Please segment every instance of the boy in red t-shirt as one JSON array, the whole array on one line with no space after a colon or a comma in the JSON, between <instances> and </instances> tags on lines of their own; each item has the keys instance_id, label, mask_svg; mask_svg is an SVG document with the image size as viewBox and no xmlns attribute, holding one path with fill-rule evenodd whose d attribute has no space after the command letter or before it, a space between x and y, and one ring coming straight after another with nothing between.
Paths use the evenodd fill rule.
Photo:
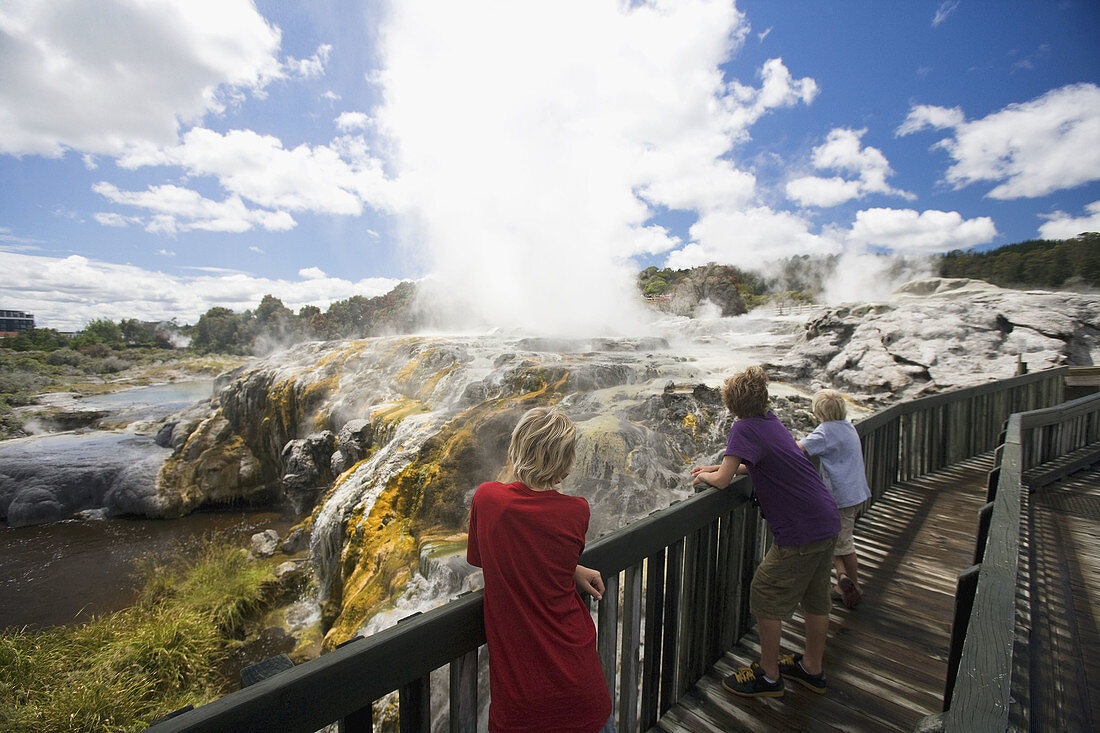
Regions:
<instances>
[{"instance_id":1,"label":"boy in red t-shirt","mask_svg":"<svg viewBox=\"0 0 1100 733\"><path fill-rule=\"evenodd\" d=\"M490 657L490 691L489 730L493 732L552 731L587 733L609 729L612 707L596 648L596 629L578 588L600 599L605 588L599 572L576 564L584 548L590 513L586 499L559 493L555 488L568 474L574 461L576 428L568 418L551 408L535 408L525 413L512 433L508 454L516 482L487 482L478 487L471 504L467 560L484 571L484 619Z\"/></svg>"}]
</instances>

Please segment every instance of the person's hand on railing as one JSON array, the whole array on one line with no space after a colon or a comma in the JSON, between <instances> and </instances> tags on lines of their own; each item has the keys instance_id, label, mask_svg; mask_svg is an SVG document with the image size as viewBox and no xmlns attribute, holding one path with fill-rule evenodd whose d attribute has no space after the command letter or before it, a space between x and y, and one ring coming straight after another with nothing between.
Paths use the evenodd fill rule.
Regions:
<instances>
[{"instance_id":1,"label":"person's hand on railing","mask_svg":"<svg viewBox=\"0 0 1100 733\"><path fill-rule=\"evenodd\" d=\"M597 601L601 600L605 589L601 574L596 570L579 565L577 565L574 575L575 582L579 591L588 593Z\"/></svg>"}]
</instances>

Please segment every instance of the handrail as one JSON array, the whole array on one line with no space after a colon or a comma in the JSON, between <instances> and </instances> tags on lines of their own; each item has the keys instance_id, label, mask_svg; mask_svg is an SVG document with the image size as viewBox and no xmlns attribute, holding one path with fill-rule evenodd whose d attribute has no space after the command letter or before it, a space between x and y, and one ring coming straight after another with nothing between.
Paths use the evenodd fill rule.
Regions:
<instances>
[{"instance_id":1,"label":"handrail","mask_svg":"<svg viewBox=\"0 0 1100 733\"><path fill-rule=\"evenodd\" d=\"M976 732L1006 730L1014 703L1014 673L1026 675L1030 664L1019 655L1028 655L1027 622L1021 630L1016 623L1018 614L1017 589L1026 582L1027 569L1020 568L1022 538L1027 538L1028 472L1051 463L1055 467L1043 473L1056 479L1079 467L1100 461L1100 394L1095 394L1056 406L1013 414L1007 422L988 528L978 534L979 562L960 576L952 645L962 647L950 657L944 703L945 712L938 716L938 725L925 724L923 731L936 727L943 731ZM1063 457L1083 454L1082 460L1066 462Z\"/></svg>"},{"instance_id":2,"label":"handrail","mask_svg":"<svg viewBox=\"0 0 1100 733\"><path fill-rule=\"evenodd\" d=\"M747 500L751 483L744 476L726 490L708 489L591 543L581 561L605 575L606 592L598 607L598 649L615 705L619 731L648 730L749 628L748 585L762 552L764 534L758 514ZM485 641L480 590L371 636L348 643L327 654L200 707L155 723L153 733L180 731L312 731L338 720L344 732L372 730L371 703L394 691L400 691L401 730L430 730L429 674L450 663L449 707L451 731L470 731L476 710L478 649ZM1004 418L1016 406L1037 407L1061 401L1064 367L897 404L857 423L875 501L891 486L992 448Z\"/></svg>"}]
</instances>

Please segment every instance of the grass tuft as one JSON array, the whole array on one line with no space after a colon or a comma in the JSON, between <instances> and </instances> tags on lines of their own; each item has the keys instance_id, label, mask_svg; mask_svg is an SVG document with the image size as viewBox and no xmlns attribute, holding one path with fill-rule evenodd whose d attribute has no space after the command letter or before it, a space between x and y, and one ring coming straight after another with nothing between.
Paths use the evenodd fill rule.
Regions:
<instances>
[{"instance_id":1,"label":"grass tuft","mask_svg":"<svg viewBox=\"0 0 1100 733\"><path fill-rule=\"evenodd\" d=\"M218 665L251 616L264 608L266 590L273 580L270 564L256 562L222 536L207 537L197 555L184 559L150 561L142 570L145 583L137 605L75 627L54 627L33 631L6 630L0 637L0 731L142 731L156 718L187 705L199 706L228 692L228 682L219 676Z\"/></svg>"}]
</instances>

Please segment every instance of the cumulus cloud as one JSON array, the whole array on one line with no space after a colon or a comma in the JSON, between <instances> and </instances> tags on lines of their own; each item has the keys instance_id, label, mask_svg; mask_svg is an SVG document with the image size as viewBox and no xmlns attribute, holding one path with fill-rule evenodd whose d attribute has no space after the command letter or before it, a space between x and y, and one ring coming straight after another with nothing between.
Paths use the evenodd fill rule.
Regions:
<instances>
[{"instance_id":1,"label":"cumulus cloud","mask_svg":"<svg viewBox=\"0 0 1100 733\"><path fill-rule=\"evenodd\" d=\"M145 147L122 156L117 160L120 166L132 169L154 165L180 166L192 176L212 176L229 192L260 206L285 212L298 211L345 215L360 215L366 202L379 209L392 209L396 202L394 185L386 179L381 162L372 156L365 140L357 135L336 138L331 144L312 146L305 144L287 150L278 138L248 130L232 130L223 134L197 126L187 132L179 144L162 148Z\"/></svg>"},{"instance_id":2,"label":"cumulus cloud","mask_svg":"<svg viewBox=\"0 0 1100 733\"><path fill-rule=\"evenodd\" d=\"M122 191L109 182L99 182L92 187L94 191L115 203L149 210L153 216L145 223L145 229L152 233L172 235L185 231L196 230L231 232L244 232L258 226L270 231L285 231L296 226L293 219L287 212L247 208L239 196L234 195L222 201L207 199L196 191L173 185L151 186L144 191ZM130 219L108 213L95 215L98 222L109 226L124 226Z\"/></svg>"},{"instance_id":3,"label":"cumulus cloud","mask_svg":"<svg viewBox=\"0 0 1100 733\"><path fill-rule=\"evenodd\" d=\"M926 129L943 129L961 126L965 121L965 117L961 108L947 108L931 105L913 105L905 121L895 130L898 136L908 135Z\"/></svg>"},{"instance_id":4,"label":"cumulus cloud","mask_svg":"<svg viewBox=\"0 0 1100 733\"><path fill-rule=\"evenodd\" d=\"M75 255L61 259L0 251L0 266L8 275L4 291L6 306L34 313L38 326L77 331L92 319L105 318L117 321L127 318L146 320L169 320L177 317L181 323L193 323L212 306L223 306L238 312L256 307L264 294L273 294L295 311L310 303L324 309L333 302L357 295L373 297L390 291L400 281L387 278L368 278L356 282L328 276L290 280L262 278L239 272L203 274L195 277L177 277L132 266L111 264Z\"/></svg>"},{"instance_id":5,"label":"cumulus cloud","mask_svg":"<svg viewBox=\"0 0 1100 733\"><path fill-rule=\"evenodd\" d=\"M328 44L321 44L314 55L306 59L296 59L289 57L283 62L282 66L287 75L305 78L315 78L324 74L325 67L331 55L332 46Z\"/></svg>"},{"instance_id":6,"label":"cumulus cloud","mask_svg":"<svg viewBox=\"0 0 1100 733\"><path fill-rule=\"evenodd\" d=\"M335 123L340 130L346 132L357 130L365 130L369 128L371 123L370 118L364 112L355 112L345 111L335 119Z\"/></svg>"},{"instance_id":7,"label":"cumulus cloud","mask_svg":"<svg viewBox=\"0 0 1100 733\"><path fill-rule=\"evenodd\" d=\"M957 212L930 210L919 212L909 209L873 208L858 212L854 223L848 235L848 241L854 245L886 248L898 253L913 254L928 254L967 248L992 241L997 232L992 219L988 217L965 219Z\"/></svg>"},{"instance_id":8,"label":"cumulus cloud","mask_svg":"<svg viewBox=\"0 0 1100 733\"><path fill-rule=\"evenodd\" d=\"M858 176L856 180L846 179L836 176L828 178L813 176L800 177L787 183L786 190L788 197L803 205L814 206L831 206L873 193L896 195L908 199L916 198L913 194L893 188L885 180L893 173L883 153L877 148L862 145L861 138L868 131L837 128L829 133L826 142L814 149L812 159L814 166L822 170L837 170Z\"/></svg>"},{"instance_id":9,"label":"cumulus cloud","mask_svg":"<svg viewBox=\"0 0 1100 733\"><path fill-rule=\"evenodd\" d=\"M690 268L711 262L734 263L751 268L761 266L766 260L776 260L798 254L834 254L843 250L843 241L829 234L813 234L808 221L792 213L775 211L765 207L755 207L739 211L713 212L702 217L690 228L692 243L670 254L667 265L674 268Z\"/></svg>"},{"instance_id":10,"label":"cumulus cloud","mask_svg":"<svg viewBox=\"0 0 1100 733\"><path fill-rule=\"evenodd\" d=\"M150 0L138 3L121 0L53 0L49 2L7 3L0 15L0 44L4 49L4 82L0 87L0 153L60 156L67 149L114 156L135 144L169 145L175 142L181 121L194 121L209 113L223 110L227 102L247 92L260 90L271 80L283 74L277 56L281 33L262 17L251 0Z\"/></svg>"},{"instance_id":11,"label":"cumulus cloud","mask_svg":"<svg viewBox=\"0 0 1100 733\"><path fill-rule=\"evenodd\" d=\"M1045 239L1069 239L1086 232L1100 232L1100 201L1094 201L1084 207L1085 215L1078 218L1059 210L1045 217L1048 221L1039 227L1039 235Z\"/></svg>"},{"instance_id":12,"label":"cumulus cloud","mask_svg":"<svg viewBox=\"0 0 1100 733\"><path fill-rule=\"evenodd\" d=\"M940 141L935 147L945 150L955 162L946 172L945 179L957 188L983 181L1000 183L986 194L994 199L1012 199L1043 196L1055 191L1071 188L1100 179L1100 86L1083 82L1056 89L1026 103L1013 104L980 120L965 122L958 111L932 107L914 107L906 121L898 128L897 134L905 135L930 127L953 129L953 136Z\"/></svg>"}]
</instances>

